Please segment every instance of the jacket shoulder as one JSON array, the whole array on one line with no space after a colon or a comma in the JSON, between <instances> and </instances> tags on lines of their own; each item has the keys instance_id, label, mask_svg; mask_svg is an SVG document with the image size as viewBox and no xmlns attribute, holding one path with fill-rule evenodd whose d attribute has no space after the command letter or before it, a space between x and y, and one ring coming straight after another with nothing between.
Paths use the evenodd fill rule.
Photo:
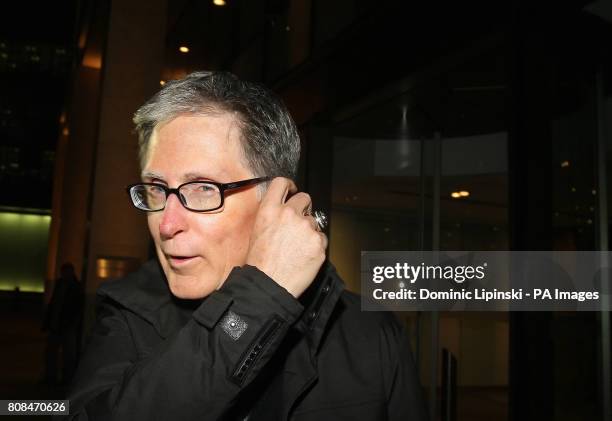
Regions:
<instances>
[{"instance_id":1,"label":"jacket shoulder","mask_svg":"<svg viewBox=\"0 0 612 421\"><path fill-rule=\"evenodd\" d=\"M341 295L338 303L339 317L343 325L353 329L357 330L360 335L370 336L374 333L384 331L390 331L397 335L403 328L402 325L393 312L389 311L363 311L361 308L361 295L345 290Z\"/></svg>"},{"instance_id":2,"label":"jacket shoulder","mask_svg":"<svg viewBox=\"0 0 612 421\"><path fill-rule=\"evenodd\" d=\"M98 300L109 298L126 308L139 309L146 311L152 311L171 300L171 294L160 267L156 260L151 260L142 265L139 269L122 278L117 279L104 282L98 288L96 292Z\"/></svg>"}]
</instances>

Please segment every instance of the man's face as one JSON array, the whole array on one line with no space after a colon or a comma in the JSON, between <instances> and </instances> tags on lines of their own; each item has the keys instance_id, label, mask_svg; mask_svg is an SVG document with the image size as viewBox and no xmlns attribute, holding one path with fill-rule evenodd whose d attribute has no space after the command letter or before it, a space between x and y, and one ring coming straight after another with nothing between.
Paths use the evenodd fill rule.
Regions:
<instances>
[{"instance_id":1,"label":"man's face","mask_svg":"<svg viewBox=\"0 0 612 421\"><path fill-rule=\"evenodd\" d=\"M233 267L245 265L252 227L259 205L256 185L227 193L223 208L211 212L197 213L184 208L175 194L169 196L164 210L148 213L148 225L155 243L157 253L166 276L172 293L179 298L203 298L220 287ZM240 130L233 117L228 112L216 115L188 115L180 116L157 128L151 138L148 155L142 175L143 181L161 183L173 188L190 181L204 180L226 183L255 177L245 165L240 141Z\"/></svg>"}]
</instances>

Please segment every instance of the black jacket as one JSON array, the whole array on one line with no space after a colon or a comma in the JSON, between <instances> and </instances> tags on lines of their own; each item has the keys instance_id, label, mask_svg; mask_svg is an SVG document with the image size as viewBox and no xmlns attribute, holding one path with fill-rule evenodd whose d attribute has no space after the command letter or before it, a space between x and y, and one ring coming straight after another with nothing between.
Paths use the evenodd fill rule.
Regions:
<instances>
[{"instance_id":1,"label":"black jacket","mask_svg":"<svg viewBox=\"0 0 612 421\"><path fill-rule=\"evenodd\" d=\"M311 287L297 300L256 267L234 268L224 285L205 299L199 301L179 300L171 294L158 262L149 262L123 280L104 283L98 290L97 320L91 333L69 396L72 420L263 420L424 420L425 412L407 338L396 319L389 313L361 312L359 296L343 290L343 283L330 263L326 263Z\"/></svg>"}]
</instances>

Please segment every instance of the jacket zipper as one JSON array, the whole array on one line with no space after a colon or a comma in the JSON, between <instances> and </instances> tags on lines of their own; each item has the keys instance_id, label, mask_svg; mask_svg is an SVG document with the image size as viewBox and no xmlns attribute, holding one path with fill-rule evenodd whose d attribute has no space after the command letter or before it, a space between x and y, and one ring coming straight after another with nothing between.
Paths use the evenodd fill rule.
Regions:
<instances>
[{"instance_id":1,"label":"jacket zipper","mask_svg":"<svg viewBox=\"0 0 612 421\"><path fill-rule=\"evenodd\" d=\"M262 333L257 336L244 354L240 362L234 372L231 378L237 385L242 385L247 375L256 361L257 361L263 349L269 342L282 325L283 321L280 317L275 316L268 321L261 331Z\"/></svg>"}]
</instances>

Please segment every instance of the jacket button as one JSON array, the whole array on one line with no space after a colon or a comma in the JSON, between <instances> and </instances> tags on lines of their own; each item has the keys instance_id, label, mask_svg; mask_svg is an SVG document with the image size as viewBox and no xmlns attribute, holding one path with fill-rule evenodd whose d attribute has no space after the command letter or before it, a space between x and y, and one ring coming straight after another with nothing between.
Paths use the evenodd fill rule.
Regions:
<instances>
[{"instance_id":1,"label":"jacket button","mask_svg":"<svg viewBox=\"0 0 612 421\"><path fill-rule=\"evenodd\" d=\"M308 318L310 322L311 320L311 322L315 319L317 315L316 311L313 311L309 313Z\"/></svg>"},{"instance_id":2,"label":"jacket button","mask_svg":"<svg viewBox=\"0 0 612 421\"><path fill-rule=\"evenodd\" d=\"M322 289L322 293L325 294L326 294L330 291L330 287L329 285L325 285Z\"/></svg>"}]
</instances>

